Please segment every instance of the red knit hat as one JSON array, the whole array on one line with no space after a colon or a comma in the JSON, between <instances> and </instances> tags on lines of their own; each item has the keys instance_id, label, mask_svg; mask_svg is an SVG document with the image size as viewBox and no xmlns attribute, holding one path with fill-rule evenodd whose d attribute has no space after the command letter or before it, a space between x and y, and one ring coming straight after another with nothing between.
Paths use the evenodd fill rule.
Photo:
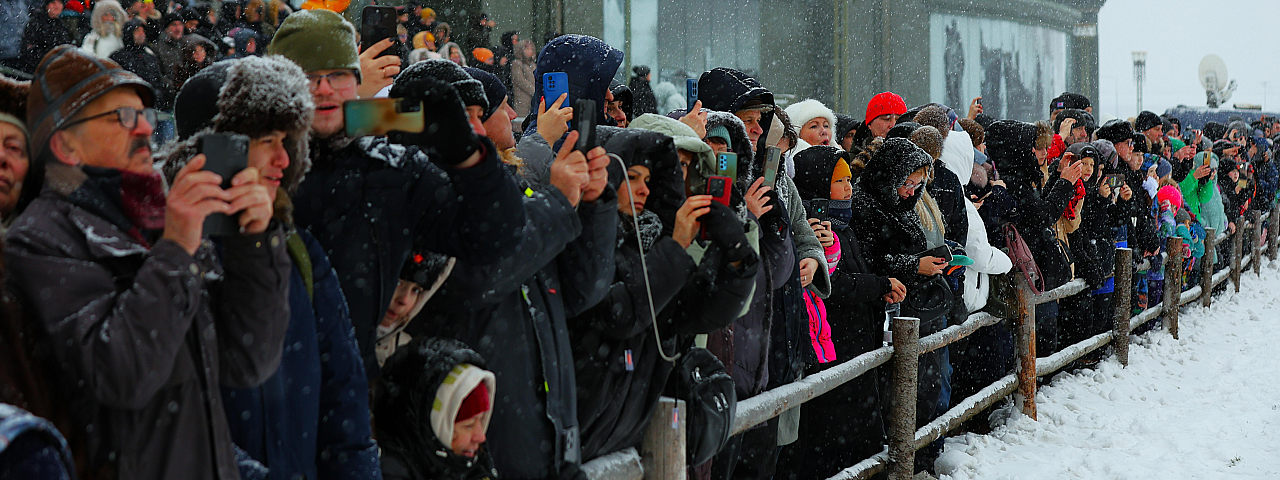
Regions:
<instances>
[{"instance_id":1,"label":"red knit hat","mask_svg":"<svg viewBox=\"0 0 1280 480\"><path fill-rule=\"evenodd\" d=\"M882 115L889 114L901 115L906 113L908 109L902 97L892 92L883 92L874 96L868 103L864 121L868 122Z\"/></svg>"},{"instance_id":2,"label":"red knit hat","mask_svg":"<svg viewBox=\"0 0 1280 480\"><path fill-rule=\"evenodd\" d=\"M454 420L455 423L464 421L490 410L490 402L488 390L484 382L480 382L463 401Z\"/></svg>"}]
</instances>

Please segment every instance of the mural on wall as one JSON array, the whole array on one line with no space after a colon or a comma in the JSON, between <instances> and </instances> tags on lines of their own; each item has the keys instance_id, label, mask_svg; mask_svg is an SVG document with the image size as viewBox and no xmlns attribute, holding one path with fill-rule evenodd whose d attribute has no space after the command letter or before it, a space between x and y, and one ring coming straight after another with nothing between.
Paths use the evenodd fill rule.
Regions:
<instances>
[{"instance_id":1,"label":"mural on wall","mask_svg":"<svg viewBox=\"0 0 1280 480\"><path fill-rule=\"evenodd\" d=\"M995 117L1032 121L1046 118L1048 102L1066 88L1067 36L1065 32L1044 27L1026 25L1010 21L945 14L932 14L930 20L930 96L932 101L943 103L963 112L973 97L981 96L985 112Z\"/></svg>"}]
</instances>

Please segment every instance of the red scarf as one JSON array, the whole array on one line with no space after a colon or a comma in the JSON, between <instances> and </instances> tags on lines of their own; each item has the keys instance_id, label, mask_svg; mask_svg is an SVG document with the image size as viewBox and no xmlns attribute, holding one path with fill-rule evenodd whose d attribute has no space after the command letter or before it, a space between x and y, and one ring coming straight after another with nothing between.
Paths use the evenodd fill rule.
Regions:
<instances>
[{"instance_id":1,"label":"red scarf","mask_svg":"<svg viewBox=\"0 0 1280 480\"><path fill-rule=\"evenodd\" d=\"M141 231L150 230L161 230L164 226L166 200L161 175L155 172L143 174L120 169L122 206L123 213L133 221L135 227L128 234L148 245Z\"/></svg>"},{"instance_id":2,"label":"red scarf","mask_svg":"<svg viewBox=\"0 0 1280 480\"><path fill-rule=\"evenodd\" d=\"M1074 185L1074 194L1063 213L1063 217L1068 220L1075 220L1080 201L1084 198L1086 194L1083 179L1078 179Z\"/></svg>"}]
</instances>

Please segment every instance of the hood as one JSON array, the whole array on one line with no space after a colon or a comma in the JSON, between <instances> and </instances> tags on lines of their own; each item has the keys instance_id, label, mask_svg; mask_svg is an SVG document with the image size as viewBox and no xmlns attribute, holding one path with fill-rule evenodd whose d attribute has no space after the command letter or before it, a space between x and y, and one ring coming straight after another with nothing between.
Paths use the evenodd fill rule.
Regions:
<instances>
[{"instance_id":1,"label":"hood","mask_svg":"<svg viewBox=\"0 0 1280 480\"><path fill-rule=\"evenodd\" d=\"M194 62L193 57L196 45L200 45L204 46L206 57L206 62L208 62L216 56L218 50L215 44L211 40L201 35L192 33L185 35L182 39L183 41L181 45L184 61Z\"/></svg>"},{"instance_id":2,"label":"hood","mask_svg":"<svg viewBox=\"0 0 1280 480\"><path fill-rule=\"evenodd\" d=\"M706 128L709 130L721 126L725 127L728 131L731 139L731 147L738 156L739 163L738 170L740 178L744 175L751 176L752 155L753 153L750 141L743 123L737 116L730 112L712 110L708 112Z\"/></svg>"},{"instance_id":3,"label":"hood","mask_svg":"<svg viewBox=\"0 0 1280 480\"><path fill-rule=\"evenodd\" d=\"M602 111L605 104L605 93L623 61L624 53L610 46L600 39L583 35L562 35L549 42L539 54L534 77L535 89L529 114L531 118L525 134L532 134L536 132L537 101L543 96L542 79L543 74L553 72L566 72L569 82L568 92L571 99L590 99L595 101Z\"/></svg>"},{"instance_id":4,"label":"hood","mask_svg":"<svg viewBox=\"0 0 1280 480\"><path fill-rule=\"evenodd\" d=\"M828 199L830 195L831 182L835 167L841 158L849 161L848 153L831 146L820 145L808 148L794 155L795 173L793 179L802 200L821 199Z\"/></svg>"},{"instance_id":5,"label":"hood","mask_svg":"<svg viewBox=\"0 0 1280 480\"><path fill-rule=\"evenodd\" d=\"M844 114L836 113L836 122L833 126L833 140L836 144L840 144L843 138L850 132L856 130L861 123L852 117Z\"/></svg>"},{"instance_id":6,"label":"hood","mask_svg":"<svg viewBox=\"0 0 1280 480\"><path fill-rule=\"evenodd\" d=\"M599 127L597 134L600 143L611 156L616 155L622 162L611 161L608 167L609 182L616 189L624 189L625 169L637 165L649 167L651 178L649 185L650 193L644 210L655 212L663 224L663 235L670 235L675 221L675 214L685 200L685 191L682 171L673 137L654 131L633 128Z\"/></svg>"},{"instance_id":7,"label":"hood","mask_svg":"<svg viewBox=\"0 0 1280 480\"><path fill-rule=\"evenodd\" d=\"M766 105L774 105L774 97L772 93L761 85L759 81L738 70L725 67L718 67L701 75L698 85L699 100L703 101L703 108L732 113L742 110L744 105L753 97L759 97L760 103Z\"/></svg>"},{"instance_id":8,"label":"hood","mask_svg":"<svg viewBox=\"0 0 1280 480\"><path fill-rule=\"evenodd\" d=\"M180 140L158 158L162 171L171 183L177 173L195 153L200 138L210 133L221 132L240 133L254 138L278 130L286 132L285 148L289 155L289 163L281 181L281 190L291 195L311 166L308 150L309 134L314 108L305 73L294 63L281 56L273 55L265 57L249 57L218 62L188 80L175 98L176 121Z\"/></svg>"},{"instance_id":9,"label":"hood","mask_svg":"<svg viewBox=\"0 0 1280 480\"><path fill-rule=\"evenodd\" d=\"M632 90L626 85L616 81L612 81L610 87L610 91L613 95L615 101L619 101L621 108L629 122L635 120L635 116L633 111L634 97Z\"/></svg>"},{"instance_id":10,"label":"hood","mask_svg":"<svg viewBox=\"0 0 1280 480\"><path fill-rule=\"evenodd\" d=\"M121 39L123 48L130 49L136 49L141 48L146 45L139 45L135 43L133 36L134 29L143 28L143 24L141 20L133 19L124 23L121 29Z\"/></svg>"},{"instance_id":11,"label":"hood","mask_svg":"<svg viewBox=\"0 0 1280 480\"><path fill-rule=\"evenodd\" d=\"M255 30L245 27L238 27L232 30L229 34L233 41L237 55L243 56L250 55L247 51L248 44L251 39L257 39L258 35ZM260 48L265 47L262 45L255 45L255 52Z\"/></svg>"},{"instance_id":12,"label":"hood","mask_svg":"<svg viewBox=\"0 0 1280 480\"><path fill-rule=\"evenodd\" d=\"M1014 120L999 120L986 129L987 154L1005 176L1016 176L1018 180L1008 182L1010 186L1023 185L1021 182L1038 187L1042 182L1042 175L1033 149L1038 130L1033 124Z\"/></svg>"},{"instance_id":13,"label":"hood","mask_svg":"<svg viewBox=\"0 0 1280 480\"><path fill-rule=\"evenodd\" d=\"M896 212L904 212L912 210L922 194L924 188L918 188L910 198L903 199L898 196L896 191L914 171L933 164L933 159L922 149L904 138L887 138L879 148L874 152L856 183L855 188L865 193L874 199L886 210Z\"/></svg>"},{"instance_id":14,"label":"hood","mask_svg":"<svg viewBox=\"0 0 1280 480\"><path fill-rule=\"evenodd\" d=\"M695 169L705 168L710 169L714 163L714 154L710 146L703 141L692 128L678 120L655 114L643 114L635 119L628 127L631 128L653 131L672 137L674 144L677 149L689 151L695 155ZM704 174L710 174L707 170Z\"/></svg>"},{"instance_id":15,"label":"hood","mask_svg":"<svg viewBox=\"0 0 1280 480\"><path fill-rule=\"evenodd\" d=\"M123 24L128 17L118 1L112 0L101 0L96 2L92 11L91 16L90 24L93 31L99 32L99 35L104 35L104 31L119 35ZM102 18L104 13L111 13L114 20L109 23L105 23Z\"/></svg>"},{"instance_id":16,"label":"hood","mask_svg":"<svg viewBox=\"0 0 1280 480\"><path fill-rule=\"evenodd\" d=\"M949 170L962 180L968 178L972 175L976 151L973 147L971 138L965 130L953 130L944 139L942 155L940 159L945 166Z\"/></svg>"},{"instance_id":17,"label":"hood","mask_svg":"<svg viewBox=\"0 0 1280 480\"><path fill-rule=\"evenodd\" d=\"M442 56L444 60L450 61L450 53L452 48L458 49L461 58L460 59L461 63L457 64L462 67L467 67L468 65L466 60L468 55L456 42L448 42L442 45L441 45L438 51Z\"/></svg>"},{"instance_id":18,"label":"hood","mask_svg":"<svg viewBox=\"0 0 1280 480\"><path fill-rule=\"evenodd\" d=\"M398 452L405 461L418 462L420 471L439 473L470 470L474 465L488 462L487 448L483 448L474 460L453 453L449 445L440 439L433 425L432 414L436 407L452 410L435 414L451 418L457 415L457 403L440 400L440 393L452 394L452 388L441 388L448 381L454 385L461 367L465 365L483 369L486 362L480 355L463 343L453 339L433 338L419 338L398 349L386 362L381 371L381 386L371 408L375 418L395 419L376 423L378 443L385 449ZM480 380L484 381L490 396L490 405L494 405L496 386L493 373L481 370ZM482 421L487 428L491 410ZM474 388L475 381L465 382Z\"/></svg>"}]
</instances>

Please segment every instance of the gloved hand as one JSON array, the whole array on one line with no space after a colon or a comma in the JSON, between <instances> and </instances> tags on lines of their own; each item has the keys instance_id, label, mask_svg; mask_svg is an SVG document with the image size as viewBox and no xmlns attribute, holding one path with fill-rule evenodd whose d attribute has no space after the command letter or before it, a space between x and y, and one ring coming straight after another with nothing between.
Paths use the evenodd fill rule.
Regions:
<instances>
[{"instance_id":1,"label":"gloved hand","mask_svg":"<svg viewBox=\"0 0 1280 480\"><path fill-rule=\"evenodd\" d=\"M480 137L472 130L466 109L456 88L449 83L433 76L422 74L422 69L415 69L411 67L400 74L390 92L391 97L415 99L422 101L424 127L422 133L402 133L388 136L396 143L417 145L429 153L430 158L443 166L452 166L463 162L481 147Z\"/></svg>"},{"instance_id":2,"label":"gloved hand","mask_svg":"<svg viewBox=\"0 0 1280 480\"><path fill-rule=\"evenodd\" d=\"M721 248L725 253L725 259L728 263L742 260L754 253L747 240L744 226L732 210L717 202L711 202L710 210L699 219L711 242Z\"/></svg>"},{"instance_id":3,"label":"gloved hand","mask_svg":"<svg viewBox=\"0 0 1280 480\"><path fill-rule=\"evenodd\" d=\"M767 199L766 205L773 207L761 216L758 219L763 231L781 237L788 224L788 220L784 214L784 209L780 201L776 191L771 190L763 194Z\"/></svg>"}]
</instances>

